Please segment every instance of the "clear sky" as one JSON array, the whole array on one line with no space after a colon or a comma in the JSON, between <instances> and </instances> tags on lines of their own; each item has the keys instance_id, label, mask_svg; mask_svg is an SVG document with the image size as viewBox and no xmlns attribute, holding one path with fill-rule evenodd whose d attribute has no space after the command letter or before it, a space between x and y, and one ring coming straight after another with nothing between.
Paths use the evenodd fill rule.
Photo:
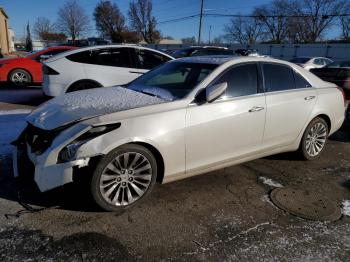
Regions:
<instances>
[{"instance_id":1,"label":"clear sky","mask_svg":"<svg viewBox=\"0 0 350 262\"><path fill-rule=\"evenodd\" d=\"M24 34L25 26L28 20L32 26L38 16L44 16L55 22L58 8L63 5L64 0L0 0L0 4L5 10L10 18L9 23L11 28L15 29L16 37L20 37ZM158 22L200 13L200 0L153 0L153 8L154 14ZM236 13L248 14L254 6L270 2L267 0L204 0L204 9L212 12L225 13L225 14ZM158 27L164 36L171 36L177 39L198 35L198 31L199 17L194 19L185 21L160 25ZM204 40L208 39L210 25L212 38L223 33L223 25L229 21L229 18L204 18L203 30L202 33ZM80 4L85 8L87 14L91 15L91 27L94 28L94 22L92 17L93 11L99 0L79 0ZM126 17L130 0L111 0L117 4ZM98 32L92 30L88 36L97 36Z\"/></svg>"},{"instance_id":2,"label":"clear sky","mask_svg":"<svg viewBox=\"0 0 350 262\"><path fill-rule=\"evenodd\" d=\"M5 10L10 18L9 22L10 27L14 29L17 37L23 36L27 20L32 26L38 16L43 16L55 21L57 17L57 9L64 4L64 0L0 0L0 4ZM200 10L200 0L153 0L153 12L158 22L191 15L198 14ZM238 13L245 14L249 14L255 6L271 2L269 0L204 0L204 7L205 11L214 13L234 14ZM171 36L177 39L194 36L198 36L198 31L199 17L193 19L176 23L160 24L158 27L164 36ZM214 18L204 17L203 24L202 39L208 40L210 25L211 27L211 38L218 36L223 34L223 30L224 24L228 22L230 18ZM81 5L85 8L86 12L91 18L91 27L95 29L92 15L95 7L99 0L79 0ZM127 18L127 12L130 0L111 0L117 4ZM98 32L92 29L89 36L98 36Z\"/></svg>"}]
</instances>

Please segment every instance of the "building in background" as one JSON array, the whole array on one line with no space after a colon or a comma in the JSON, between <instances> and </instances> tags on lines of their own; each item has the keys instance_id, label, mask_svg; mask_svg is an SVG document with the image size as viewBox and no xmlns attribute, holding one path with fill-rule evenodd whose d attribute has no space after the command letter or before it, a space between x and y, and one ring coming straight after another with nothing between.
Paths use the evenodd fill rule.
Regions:
<instances>
[{"instance_id":1,"label":"building in background","mask_svg":"<svg viewBox=\"0 0 350 262\"><path fill-rule=\"evenodd\" d=\"M10 43L11 41L8 26L8 20L9 18L6 13L4 9L0 7L0 45L1 53L6 55L10 53L11 51Z\"/></svg>"},{"instance_id":2,"label":"building in background","mask_svg":"<svg viewBox=\"0 0 350 262\"><path fill-rule=\"evenodd\" d=\"M8 33L9 31L9 45L10 53L14 52L15 50L16 52L15 45L15 33L13 29L9 28Z\"/></svg>"}]
</instances>

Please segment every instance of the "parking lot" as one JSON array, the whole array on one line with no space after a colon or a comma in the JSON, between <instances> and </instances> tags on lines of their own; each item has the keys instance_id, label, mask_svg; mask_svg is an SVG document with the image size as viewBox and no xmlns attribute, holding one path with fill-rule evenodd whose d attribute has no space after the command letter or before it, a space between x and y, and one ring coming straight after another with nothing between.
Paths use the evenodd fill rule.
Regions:
<instances>
[{"instance_id":1,"label":"parking lot","mask_svg":"<svg viewBox=\"0 0 350 262\"><path fill-rule=\"evenodd\" d=\"M75 185L69 185L44 194L38 192L34 185L27 181L15 181L12 175L11 155L0 155L0 252L2 261L69 260L77 261L110 260L144 260L223 261L239 260L272 261L347 261L350 256L350 209L343 206L350 197L350 123L346 122L342 128L331 137L322 156L315 161L307 162L300 160L294 153L282 154L265 158L173 183L157 186L151 195L144 202L120 215L100 211L87 196L86 192ZM278 208L271 202L270 193L275 187L291 187L297 188L319 193L342 209L343 214L340 219L330 222L306 220L290 214ZM32 109L45 100L40 89L36 87L19 89L3 87L0 92L0 120L8 114L8 110L25 109ZM23 118L27 114L23 111L14 112L13 117Z\"/></svg>"}]
</instances>

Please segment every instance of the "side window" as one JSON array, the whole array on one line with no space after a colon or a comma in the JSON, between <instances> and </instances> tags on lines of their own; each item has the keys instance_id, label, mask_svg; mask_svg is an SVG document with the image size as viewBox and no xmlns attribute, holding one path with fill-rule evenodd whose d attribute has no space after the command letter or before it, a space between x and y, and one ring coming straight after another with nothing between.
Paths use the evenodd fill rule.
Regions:
<instances>
[{"instance_id":1,"label":"side window","mask_svg":"<svg viewBox=\"0 0 350 262\"><path fill-rule=\"evenodd\" d=\"M218 84L220 83L227 82L228 85L225 96L230 97L236 97L255 94L257 93L258 79L257 64L246 64L244 65L235 66L227 71L217 80L216 80L214 84Z\"/></svg>"},{"instance_id":2,"label":"side window","mask_svg":"<svg viewBox=\"0 0 350 262\"><path fill-rule=\"evenodd\" d=\"M316 65L324 65L323 59L317 58L319 59L315 59L314 62Z\"/></svg>"},{"instance_id":3,"label":"side window","mask_svg":"<svg viewBox=\"0 0 350 262\"><path fill-rule=\"evenodd\" d=\"M80 63L100 65L108 66L121 67L125 67L129 68L133 66L132 65L130 57L128 48L111 48L107 49L103 49L91 50L77 53L67 56L66 58L71 61Z\"/></svg>"},{"instance_id":4,"label":"side window","mask_svg":"<svg viewBox=\"0 0 350 262\"><path fill-rule=\"evenodd\" d=\"M66 60L67 59L74 62L81 63L87 63L87 64L92 62L91 55L91 51L82 51L84 52L80 52L72 54L68 56L66 56Z\"/></svg>"},{"instance_id":5,"label":"side window","mask_svg":"<svg viewBox=\"0 0 350 262\"><path fill-rule=\"evenodd\" d=\"M311 87L311 86L307 80L298 73L294 72L295 84L295 86L297 89L302 88L306 88Z\"/></svg>"},{"instance_id":6,"label":"side window","mask_svg":"<svg viewBox=\"0 0 350 262\"><path fill-rule=\"evenodd\" d=\"M138 63L138 68L145 69L151 69L166 62L170 60L171 59L158 53L147 50L140 49L136 49L135 52Z\"/></svg>"},{"instance_id":7,"label":"side window","mask_svg":"<svg viewBox=\"0 0 350 262\"><path fill-rule=\"evenodd\" d=\"M287 66L275 64L263 64L264 81L266 93L267 92L281 91L286 90L295 89L294 80L293 70Z\"/></svg>"},{"instance_id":8,"label":"side window","mask_svg":"<svg viewBox=\"0 0 350 262\"><path fill-rule=\"evenodd\" d=\"M108 66L119 67L131 68L132 66L128 48L110 48L112 49L107 49L98 51L95 55L94 60L97 64L102 65Z\"/></svg>"}]
</instances>

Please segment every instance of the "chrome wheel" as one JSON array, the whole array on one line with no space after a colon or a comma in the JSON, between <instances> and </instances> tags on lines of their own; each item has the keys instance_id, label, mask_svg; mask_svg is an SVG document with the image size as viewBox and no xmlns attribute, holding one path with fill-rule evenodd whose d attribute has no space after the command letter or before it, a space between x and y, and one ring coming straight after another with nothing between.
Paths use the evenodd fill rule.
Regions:
<instances>
[{"instance_id":1,"label":"chrome wheel","mask_svg":"<svg viewBox=\"0 0 350 262\"><path fill-rule=\"evenodd\" d=\"M307 134L305 142L306 150L308 154L312 157L314 157L318 155L322 150L326 142L327 138L327 127L324 123L320 122L316 122L311 128Z\"/></svg>"},{"instance_id":2,"label":"chrome wheel","mask_svg":"<svg viewBox=\"0 0 350 262\"><path fill-rule=\"evenodd\" d=\"M100 192L104 200L108 203L115 206L126 206L136 201L143 196L151 184L152 176L152 167L150 162L144 155L137 152L127 152L116 156L113 160L109 162L103 170L101 175L99 184Z\"/></svg>"},{"instance_id":3,"label":"chrome wheel","mask_svg":"<svg viewBox=\"0 0 350 262\"><path fill-rule=\"evenodd\" d=\"M10 79L14 84L19 85L23 85L30 82L30 78L28 74L24 72L20 71L16 71L11 75L11 79Z\"/></svg>"}]
</instances>

